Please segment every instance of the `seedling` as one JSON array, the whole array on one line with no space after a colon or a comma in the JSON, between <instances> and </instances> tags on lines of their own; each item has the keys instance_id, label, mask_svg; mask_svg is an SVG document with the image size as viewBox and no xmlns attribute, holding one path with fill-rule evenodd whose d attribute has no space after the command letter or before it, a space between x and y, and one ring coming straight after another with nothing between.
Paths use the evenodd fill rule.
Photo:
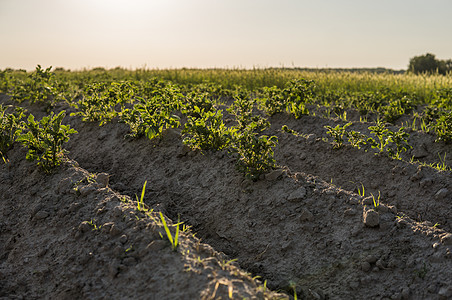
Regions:
<instances>
[{"instance_id":1,"label":"seedling","mask_svg":"<svg viewBox=\"0 0 452 300\"><path fill-rule=\"evenodd\" d=\"M377 199L374 198L376 197L372 194L371 194L373 201L374 207L377 208L379 207L380 203L380 198L381 196L380 191L379 191Z\"/></svg>"},{"instance_id":2,"label":"seedling","mask_svg":"<svg viewBox=\"0 0 452 300\"><path fill-rule=\"evenodd\" d=\"M140 198L139 200L137 195L135 195L136 197L137 203L137 207L139 211L143 211L145 212L149 210L145 208L144 200L145 190L145 189L147 182L146 180L143 186Z\"/></svg>"},{"instance_id":3,"label":"seedling","mask_svg":"<svg viewBox=\"0 0 452 300\"><path fill-rule=\"evenodd\" d=\"M160 217L166 233L167 237L171 244L173 252L174 251L176 251L179 244L178 237L179 239L179 225L181 224L178 219L178 223L172 226L176 226L176 232L174 238L173 237L171 233L163 215L160 211L159 213Z\"/></svg>"},{"instance_id":4,"label":"seedling","mask_svg":"<svg viewBox=\"0 0 452 300\"><path fill-rule=\"evenodd\" d=\"M366 196L365 195L365 189L363 184L361 182L361 186L362 188L361 190L358 186L358 194L362 197Z\"/></svg>"},{"instance_id":5,"label":"seedling","mask_svg":"<svg viewBox=\"0 0 452 300\"><path fill-rule=\"evenodd\" d=\"M324 128L328 129L327 134L333 137L333 148L338 149L342 147L344 142L343 137L344 136L346 132L346 128L353 124L350 122L342 126L338 125L334 128L330 126L324 126Z\"/></svg>"}]
</instances>

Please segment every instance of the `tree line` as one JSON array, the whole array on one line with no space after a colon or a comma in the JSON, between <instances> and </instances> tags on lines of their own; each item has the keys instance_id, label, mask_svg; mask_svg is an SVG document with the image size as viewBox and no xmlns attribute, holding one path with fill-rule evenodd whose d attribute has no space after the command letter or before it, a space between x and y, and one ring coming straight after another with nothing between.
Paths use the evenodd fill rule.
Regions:
<instances>
[{"instance_id":1,"label":"tree line","mask_svg":"<svg viewBox=\"0 0 452 300\"><path fill-rule=\"evenodd\" d=\"M408 68L408 72L411 72L415 74L432 74L434 73L446 75L447 74L452 73L452 59L444 60L436 59L435 55L430 53L426 53L425 55L416 56L410 59Z\"/></svg>"}]
</instances>

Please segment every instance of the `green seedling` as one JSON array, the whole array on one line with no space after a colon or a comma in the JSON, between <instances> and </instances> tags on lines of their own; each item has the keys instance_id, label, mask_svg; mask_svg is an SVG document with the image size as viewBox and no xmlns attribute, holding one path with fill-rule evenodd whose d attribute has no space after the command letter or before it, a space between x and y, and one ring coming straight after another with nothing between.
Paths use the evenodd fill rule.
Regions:
<instances>
[{"instance_id":1,"label":"green seedling","mask_svg":"<svg viewBox=\"0 0 452 300\"><path fill-rule=\"evenodd\" d=\"M333 148L338 149L342 147L344 142L343 137L346 133L346 128L353 124L350 122L342 126L338 125L334 128L330 126L325 126L323 127L327 129L327 134L333 137Z\"/></svg>"},{"instance_id":2,"label":"green seedling","mask_svg":"<svg viewBox=\"0 0 452 300\"><path fill-rule=\"evenodd\" d=\"M376 124L375 126L371 126L368 128L371 132L373 134L378 138L379 144L375 143L372 147L372 148L376 148L378 149L380 153L382 153L387 145L388 145L390 141L390 137L388 134L389 130L388 130L383 122L379 119L378 119Z\"/></svg>"},{"instance_id":3,"label":"green seedling","mask_svg":"<svg viewBox=\"0 0 452 300\"><path fill-rule=\"evenodd\" d=\"M371 195L373 200L373 204L375 208L378 208L380 204L380 198L381 196L380 191L379 191L377 199L375 197L372 193Z\"/></svg>"},{"instance_id":4,"label":"green seedling","mask_svg":"<svg viewBox=\"0 0 452 300\"><path fill-rule=\"evenodd\" d=\"M139 200L137 195L135 195L136 197L137 203L137 207L139 211L143 211L145 212L149 210L145 208L144 200L145 190L145 189L147 182L146 180L143 186L140 198Z\"/></svg>"},{"instance_id":5,"label":"green seedling","mask_svg":"<svg viewBox=\"0 0 452 300\"><path fill-rule=\"evenodd\" d=\"M173 237L171 233L163 215L160 211L159 213L160 217L166 233L167 237L171 244L173 252L174 251L176 251L179 244L178 237L179 239L179 225L181 224L178 219L178 223L172 226L176 226L176 232L174 238Z\"/></svg>"},{"instance_id":6,"label":"green seedling","mask_svg":"<svg viewBox=\"0 0 452 300\"><path fill-rule=\"evenodd\" d=\"M361 186L362 188L361 190L358 186L358 194L362 197L366 196L365 195L365 189L363 184L361 182Z\"/></svg>"},{"instance_id":7,"label":"green seedling","mask_svg":"<svg viewBox=\"0 0 452 300\"><path fill-rule=\"evenodd\" d=\"M407 150L412 148L412 146L408 144L408 139L410 135L406 132L404 127L402 127L396 132L388 131L389 141L395 143L395 149L389 148L387 148L387 151L390 157L395 158L393 159L401 160L400 154L407 151Z\"/></svg>"}]
</instances>

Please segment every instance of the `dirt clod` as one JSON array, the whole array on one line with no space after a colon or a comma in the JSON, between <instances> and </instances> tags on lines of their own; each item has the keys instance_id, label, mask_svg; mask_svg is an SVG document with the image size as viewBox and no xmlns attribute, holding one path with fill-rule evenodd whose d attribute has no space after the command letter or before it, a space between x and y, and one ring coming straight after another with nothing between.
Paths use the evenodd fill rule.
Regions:
<instances>
[{"instance_id":1,"label":"dirt clod","mask_svg":"<svg viewBox=\"0 0 452 300\"><path fill-rule=\"evenodd\" d=\"M375 227L379 225L380 223L380 217L378 213L374 209L370 209L364 208L363 211L363 221L366 226L371 227Z\"/></svg>"}]
</instances>

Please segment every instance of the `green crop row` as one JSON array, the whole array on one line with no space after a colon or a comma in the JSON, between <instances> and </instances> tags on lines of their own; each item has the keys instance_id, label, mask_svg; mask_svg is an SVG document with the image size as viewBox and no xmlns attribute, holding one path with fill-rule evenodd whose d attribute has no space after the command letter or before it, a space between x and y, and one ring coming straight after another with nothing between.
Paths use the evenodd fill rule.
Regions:
<instances>
[{"instance_id":1,"label":"green crop row","mask_svg":"<svg viewBox=\"0 0 452 300\"><path fill-rule=\"evenodd\" d=\"M65 116L65 112L63 111L56 115L52 112L47 116L43 117L40 121L35 121L34 115L30 114L25 120L25 110L17 106L12 113L7 112L8 108L0 104L0 154L4 163L8 162L7 152L11 149L15 142L19 142L28 149L26 158L30 160L36 160L39 166L43 168L45 172L49 172L62 162L65 151L62 147L63 143L67 142L71 134L78 133L67 125L62 125L62 121Z\"/></svg>"}]
</instances>

